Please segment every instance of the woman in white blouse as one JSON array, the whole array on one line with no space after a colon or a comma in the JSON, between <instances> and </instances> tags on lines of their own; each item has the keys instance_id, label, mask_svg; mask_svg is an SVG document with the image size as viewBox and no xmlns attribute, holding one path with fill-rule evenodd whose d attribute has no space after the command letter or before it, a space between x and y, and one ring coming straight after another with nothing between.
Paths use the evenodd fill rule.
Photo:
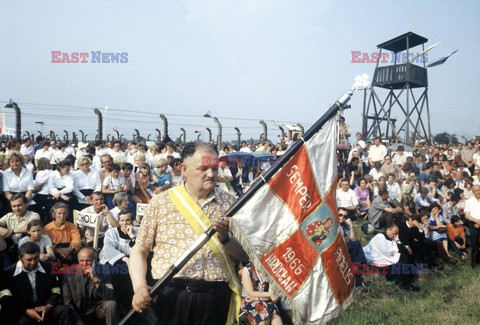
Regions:
<instances>
[{"instance_id":1,"label":"woman in white blouse","mask_svg":"<svg viewBox=\"0 0 480 325\"><path fill-rule=\"evenodd\" d=\"M7 156L6 160L9 166L9 168L3 172L3 187L4 197L6 200L7 204L5 205L10 212L11 210L9 202L12 195L17 193L21 193L29 200L32 198L34 186L33 177L32 173L26 169L23 165L23 157L20 153L15 151L11 151Z\"/></svg>"},{"instance_id":2,"label":"woman in white blouse","mask_svg":"<svg viewBox=\"0 0 480 325\"><path fill-rule=\"evenodd\" d=\"M50 194L48 185L48 181L51 174L53 171L52 169L51 171L50 160L44 157L37 160L37 168L38 170L35 179L35 185L34 189L35 193L34 199L36 203L34 210L36 212L40 215L42 222L47 223L46 221L49 216L49 208L52 202L49 202L49 196Z\"/></svg>"},{"instance_id":3,"label":"woman in white blouse","mask_svg":"<svg viewBox=\"0 0 480 325\"><path fill-rule=\"evenodd\" d=\"M94 191L101 192L101 180L100 175L96 169L90 167L91 165L91 160L86 156L84 156L79 158L77 162L80 170L73 172L74 180L74 188L73 192L79 201L78 210L82 210L83 208L87 207L93 203L90 196Z\"/></svg>"},{"instance_id":4,"label":"woman in white blouse","mask_svg":"<svg viewBox=\"0 0 480 325\"><path fill-rule=\"evenodd\" d=\"M68 160L63 160L58 164L57 168L58 169L51 173L48 182L49 192L52 198L54 203L58 202L62 202L67 203L69 207L71 213L75 209L78 203L73 193L74 189L74 178L72 173L70 173L72 163Z\"/></svg>"},{"instance_id":5,"label":"woman in white blouse","mask_svg":"<svg viewBox=\"0 0 480 325\"><path fill-rule=\"evenodd\" d=\"M111 228L106 231L104 241L104 246L100 253L100 263L107 267L111 268L110 272L115 295L115 300L125 307L129 309L133 295L133 290L128 271L130 251L134 245L136 237L138 233L138 228L132 225L132 213L128 210L124 209L119 212L118 218L120 226L115 228Z\"/></svg>"},{"instance_id":6,"label":"woman in white blouse","mask_svg":"<svg viewBox=\"0 0 480 325\"><path fill-rule=\"evenodd\" d=\"M62 143L58 146L58 150L55 153L55 158L56 164L58 164L65 159L66 159L69 154L69 152L65 149L67 148L67 144L66 143Z\"/></svg>"}]
</instances>

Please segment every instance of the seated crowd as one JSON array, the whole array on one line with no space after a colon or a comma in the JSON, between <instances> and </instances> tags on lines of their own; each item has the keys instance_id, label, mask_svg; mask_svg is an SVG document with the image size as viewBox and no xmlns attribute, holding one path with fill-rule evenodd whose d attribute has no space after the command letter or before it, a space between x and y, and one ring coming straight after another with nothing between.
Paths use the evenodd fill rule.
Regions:
<instances>
[{"instance_id":1,"label":"seated crowd","mask_svg":"<svg viewBox=\"0 0 480 325\"><path fill-rule=\"evenodd\" d=\"M419 270L398 272L402 265L417 267L422 265L429 268L443 269L444 264L456 265L460 259L470 259L471 268L475 268L480 261L478 257L480 228L480 160L479 141L456 146L450 145L426 146L420 142L409 152L405 152L405 145L395 144L395 150L388 150L377 137L372 145L360 139L347 156L349 160L344 166L340 166L339 174L344 176L339 180L336 198L343 229L348 229L348 234L344 236L347 242L354 240L349 236L353 229L352 221L362 223L362 230L368 234L377 234L362 251L351 254L352 262L378 267L384 267L388 279L395 281L400 287L409 290L419 290L413 281ZM361 278L357 284L361 284Z\"/></svg>"},{"instance_id":2,"label":"seated crowd","mask_svg":"<svg viewBox=\"0 0 480 325\"><path fill-rule=\"evenodd\" d=\"M47 141L39 137L35 146L28 139L21 145L13 139L6 153L0 155L2 184L0 230L0 323L33 323L83 324L99 319L108 324L115 324L131 307L133 290L128 271L130 251L134 244L142 214L139 208L160 193L183 182L179 149L172 142L149 145L109 141L105 145L99 141L91 145L81 142L75 146L65 142ZM396 274L392 271L398 263L408 264L421 263L440 268L445 263L456 264L458 258L465 259L470 254L472 268L477 265L480 233L480 155L477 143L464 146L419 146L411 153L404 152L401 145L391 154L378 137L372 145L360 139L348 155L348 162L338 172L342 175L336 195L342 231L353 262L386 268L387 277L406 289L419 289L413 284L414 274ZM248 263L239 269L244 288L242 306L251 324L261 324L269 317L272 324L280 324L278 297L272 292L261 273ZM218 187L237 196L242 194L269 163L254 168L220 161ZM276 158L288 149L293 140L272 145L265 140L256 147L242 143L239 151L248 152L256 150L270 153ZM380 232L363 248L355 238L353 222L368 221L366 232ZM79 221L80 216L94 216L95 227ZM228 145L223 148L220 157L239 148ZM361 276L356 276L357 285L362 284Z\"/></svg>"},{"instance_id":3,"label":"seated crowd","mask_svg":"<svg viewBox=\"0 0 480 325\"><path fill-rule=\"evenodd\" d=\"M147 204L156 195L183 182L182 161L178 151L182 149L171 142L148 145L110 141L104 146L103 142L70 144L66 141L59 144L54 140L48 141L39 137L35 146L28 139L22 144L15 140L9 141L6 152L0 152L1 173L0 195L0 322L29 324L34 323L85 324L99 319L107 324L114 324L131 308L133 289L128 270L130 249L134 244L142 214L140 206ZM241 196L260 171L237 164L234 168L223 161L219 167L219 188ZM80 219L93 217L94 223L85 222ZM228 153L233 147L225 146L223 154ZM273 323L279 323L276 316Z\"/></svg>"}]
</instances>

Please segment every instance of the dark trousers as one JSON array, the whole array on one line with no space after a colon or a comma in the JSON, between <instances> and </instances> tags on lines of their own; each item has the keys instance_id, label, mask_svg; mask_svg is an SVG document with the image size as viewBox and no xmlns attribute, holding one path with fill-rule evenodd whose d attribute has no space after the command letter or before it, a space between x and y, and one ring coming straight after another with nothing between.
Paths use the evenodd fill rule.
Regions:
<instances>
[{"instance_id":1,"label":"dark trousers","mask_svg":"<svg viewBox=\"0 0 480 325\"><path fill-rule=\"evenodd\" d=\"M388 266L387 269L386 279L389 281L393 281L397 284L403 288L407 288L411 284L412 284L415 279L415 275L411 272L404 273L401 265L406 264L410 264L410 265L414 263L413 259L413 255L409 255L403 247L399 249L401 254L399 262L396 264L401 266L398 268L396 268L392 265Z\"/></svg>"},{"instance_id":2,"label":"dark trousers","mask_svg":"<svg viewBox=\"0 0 480 325\"><path fill-rule=\"evenodd\" d=\"M44 319L44 321L40 322L25 315L23 315L18 319L17 324L19 325L48 324L69 325L74 324L73 317L73 310L65 305L56 305L50 312Z\"/></svg>"},{"instance_id":3,"label":"dark trousers","mask_svg":"<svg viewBox=\"0 0 480 325\"><path fill-rule=\"evenodd\" d=\"M111 275L111 279L112 285L114 289L115 300L119 303L120 307L128 311L131 307L133 295L133 289L129 273L124 274L120 272ZM128 268L125 262L119 262L114 264L119 264L121 270L123 269L127 270ZM106 264L110 266L110 264Z\"/></svg>"},{"instance_id":4,"label":"dark trousers","mask_svg":"<svg viewBox=\"0 0 480 325\"><path fill-rule=\"evenodd\" d=\"M157 315L158 319L157 324L198 325L202 324L206 325L215 324L225 324L227 319L231 293L227 283L225 282L209 282L201 280L173 279L168 284L161 292L153 308Z\"/></svg>"},{"instance_id":5,"label":"dark trousers","mask_svg":"<svg viewBox=\"0 0 480 325\"><path fill-rule=\"evenodd\" d=\"M104 320L105 325L113 325L119 323L119 314L117 304L114 300L105 300L91 307L85 312L80 315L77 311L73 311L73 320L72 324L77 321L81 319L84 323L88 324L97 320Z\"/></svg>"},{"instance_id":6,"label":"dark trousers","mask_svg":"<svg viewBox=\"0 0 480 325\"><path fill-rule=\"evenodd\" d=\"M355 263L365 264L367 263L361 243L359 241L355 240L356 241L350 241L346 243L347 249L349 253L352 262ZM359 274L355 274L355 285L358 286L362 284L363 283L363 279L362 275L357 272Z\"/></svg>"},{"instance_id":7,"label":"dark trousers","mask_svg":"<svg viewBox=\"0 0 480 325\"><path fill-rule=\"evenodd\" d=\"M480 233L480 229L476 228L472 225L470 229L471 241L471 264L472 268L476 267L478 255L479 247Z\"/></svg>"},{"instance_id":8,"label":"dark trousers","mask_svg":"<svg viewBox=\"0 0 480 325\"><path fill-rule=\"evenodd\" d=\"M380 229L386 228L387 227L393 224L394 220L395 219L394 214L387 212L383 212L380 217L379 220L379 225Z\"/></svg>"},{"instance_id":9,"label":"dark trousers","mask_svg":"<svg viewBox=\"0 0 480 325\"><path fill-rule=\"evenodd\" d=\"M83 209L88 207L91 206L90 204L80 203L77 198L76 204L78 205L74 208L77 209L79 211L83 210ZM79 191L86 196L90 196L94 191L95 190L87 189L83 189Z\"/></svg>"},{"instance_id":10,"label":"dark trousers","mask_svg":"<svg viewBox=\"0 0 480 325\"><path fill-rule=\"evenodd\" d=\"M39 214L43 225L44 225L48 224L51 220L50 209L53 205L53 201L49 195L40 194L36 194L34 198L35 204L32 210Z\"/></svg>"},{"instance_id":11,"label":"dark trousers","mask_svg":"<svg viewBox=\"0 0 480 325\"><path fill-rule=\"evenodd\" d=\"M433 266L438 265L437 260L439 256L439 254L436 242L433 241L429 239L425 239L422 244L421 247L421 260L423 263L427 263L429 266Z\"/></svg>"},{"instance_id":12,"label":"dark trousers","mask_svg":"<svg viewBox=\"0 0 480 325\"><path fill-rule=\"evenodd\" d=\"M451 248L461 256L462 255L465 253L465 250L459 249L455 244L455 242L459 244L459 245L463 245L464 243L463 238L462 238L459 236L458 236L453 239L455 240L452 240L448 239L449 245Z\"/></svg>"}]
</instances>

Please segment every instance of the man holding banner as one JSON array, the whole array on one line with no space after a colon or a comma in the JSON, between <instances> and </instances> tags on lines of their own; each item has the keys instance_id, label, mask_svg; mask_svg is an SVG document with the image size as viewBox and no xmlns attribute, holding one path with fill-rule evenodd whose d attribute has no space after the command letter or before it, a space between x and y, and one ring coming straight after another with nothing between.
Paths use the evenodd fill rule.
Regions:
<instances>
[{"instance_id":1,"label":"man holding banner","mask_svg":"<svg viewBox=\"0 0 480 325\"><path fill-rule=\"evenodd\" d=\"M100 192L94 192L90 195L93 203L92 206L87 207L80 212L80 214L89 217L97 214L100 219L98 234L98 246L101 247L103 246L103 240L106 230L110 228L118 227L119 225L118 221L112 216L106 204L104 204L104 195ZM83 229L84 227L80 226L79 227L84 233L87 245L92 246L94 241L94 233L95 235L94 227L85 227L87 229ZM91 223L94 224L95 223L92 219Z\"/></svg>"},{"instance_id":2,"label":"man holding banner","mask_svg":"<svg viewBox=\"0 0 480 325\"><path fill-rule=\"evenodd\" d=\"M152 275L154 279L159 279L167 270L212 223L218 234L213 237L167 285L160 293L154 307L161 324L232 324L233 319L238 316L240 304L240 287L231 257L241 260L248 259L238 242L229 235L229 224L228 219L219 218L227 211L234 202L234 197L216 188L218 172L218 154L215 147L207 143L197 142L186 144L182 154L182 172L185 177L185 183L161 193L152 199L145 212L135 245L132 249L129 264L134 292L132 306L139 312L147 307L152 300L146 280L147 260L150 251L153 250Z\"/></svg>"},{"instance_id":3,"label":"man holding banner","mask_svg":"<svg viewBox=\"0 0 480 325\"><path fill-rule=\"evenodd\" d=\"M340 109L347 103L354 91L368 86L368 76L364 75L355 77L355 85L332 105L322 117L290 147L273 167L260 175L247 192L230 207L232 200L215 190L216 169L206 168L206 163L212 163L217 157L213 149L204 144L191 146L187 144L182 155L185 165L182 169L186 177L185 184L169 190L168 194L160 195L151 201L141 225L140 233L130 259L133 269L131 275L135 293L132 305L137 312L148 306L152 300L145 278L147 255L153 248L152 272L155 278L160 280L151 288L153 293L160 292L159 312L170 314L170 318L163 321L178 324L190 323L201 324L231 324L238 307L233 305L238 290L234 285L236 277L232 270L227 253L240 260L245 260L244 249L257 270L261 271L269 280L275 295L285 297L292 310L294 324L323 324L337 316L339 312L350 304L353 298L354 280L351 261L340 231L336 202L336 117ZM197 307L198 315L192 315L192 304L211 306L211 302L176 291L182 288L188 292L211 289L205 282L227 283L232 292L228 317L204 319L204 313L221 314L225 307L212 307L207 311ZM228 221L216 220L213 227L208 228L211 220L223 214L231 219L230 228L240 243L228 234ZM132 315L132 309L120 323L124 324ZM191 278L202 278L197 288ZM218 200L211 210L208 204ZM169 293L176 299L166 300ZM191 248L185 247L191 241ZM179 280L175 275L185 278ZM215 230L219 233L215 239Z\"/></svg>"}]
</instances>

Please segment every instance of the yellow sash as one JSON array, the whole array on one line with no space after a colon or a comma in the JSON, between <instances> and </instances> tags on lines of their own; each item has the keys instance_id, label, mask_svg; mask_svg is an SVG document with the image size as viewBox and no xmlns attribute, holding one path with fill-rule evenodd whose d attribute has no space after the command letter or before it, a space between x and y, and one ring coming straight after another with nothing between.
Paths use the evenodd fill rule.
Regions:
<instances>
[{"instance_id":1,"label":"yellow sash","mask_svg":"<svg viewBox=\"0 0 480 325\"><path fill-rule=\"evenodd\" d=\"M168 190L168 193L178 211L182 214L195 232L199 235L203 234L211 225L211 221L205 214L199 205L192 198L183 185L179 185ZM219 260L221 268L226 271L228 279L228 285L232 292L226 325L232 324L234 317L238 323L239 309L241 302L240 286L239 285L236 271L229 255L223 248L223 246L214 235L208 242L207 245Z\"/></svg>"}]
</instances>

